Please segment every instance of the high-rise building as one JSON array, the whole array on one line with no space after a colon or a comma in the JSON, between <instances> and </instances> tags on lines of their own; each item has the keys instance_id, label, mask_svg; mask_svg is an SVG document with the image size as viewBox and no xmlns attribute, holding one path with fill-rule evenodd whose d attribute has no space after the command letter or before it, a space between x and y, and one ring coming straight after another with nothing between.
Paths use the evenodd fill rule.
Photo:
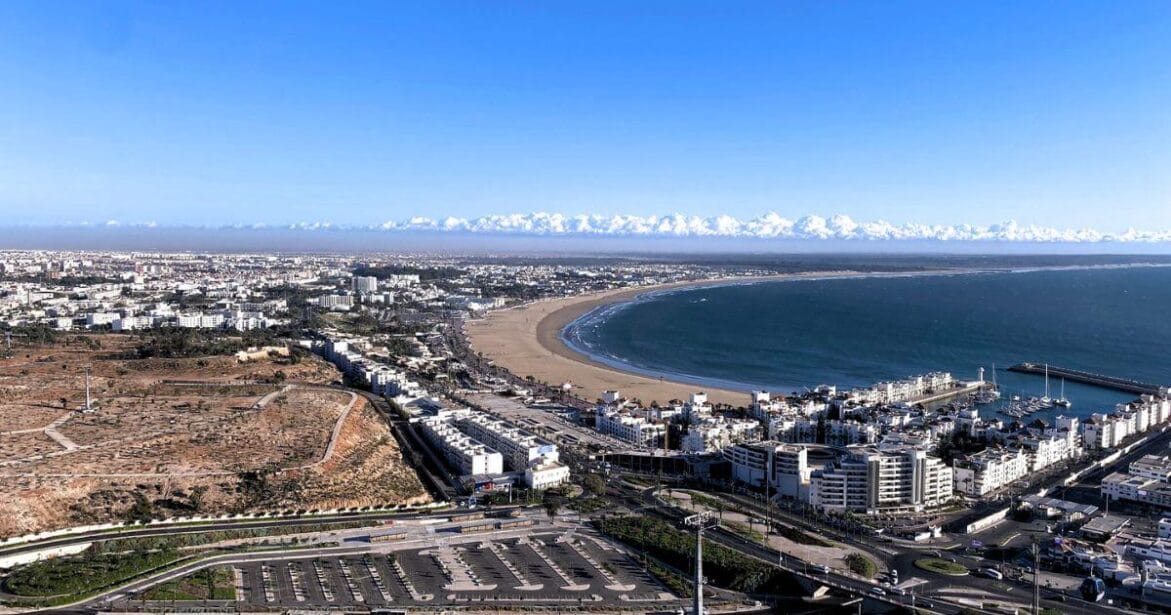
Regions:
<instances>
[{"instance_id":1,"label":"high-rise building","mask_svg":"<svg viewBox=\"0 0 1171 615\"><path fill-rule=\"evenodd\" d=\"M952 498L953 484L953 471L938 458L929 456L926 451L910 447L890 448L864 447L852 450L841 459L821 470L814 472L811 478L810 501L814 506L827 510L844 512L849 511L867 513L914 512L941 505Z\"/></svg>"},{"instance_id":2,"label":"high-rise building","mask_svg":"<svg viewBox=\"0 0 1171 615\"><path fill-rule=\"evenodd\" d=\"M377 292L378 288L378 278L371 276L355 276L352 281L352 288L355 293L370 294Z\"/></svg>"}]
</instances>

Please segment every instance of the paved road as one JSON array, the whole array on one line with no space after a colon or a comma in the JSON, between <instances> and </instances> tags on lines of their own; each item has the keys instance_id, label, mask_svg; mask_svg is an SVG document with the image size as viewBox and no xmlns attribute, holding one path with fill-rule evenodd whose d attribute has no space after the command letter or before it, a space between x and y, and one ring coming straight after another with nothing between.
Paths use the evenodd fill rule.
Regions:
<instances>
[{"instance_id":1,"label":"paved road","mask_svg":"<svg viewBox=\"0 0 1171 615\"><path fill-rule=\"evenodd\" d=\"M1021 604L1030 604L1032 599L1031 585L1012 582L1001 582L977 576L954 577L920 570L912 564L924 555L916 552L896 554L891 561L903 581L916 576L927 581L913 588L917 596L904 596L888 595L878 600L885 603L909 606L915 601L916 606L923 607L927 603L934 612L955 613L971 606L954 601L963 594L975 598L981 594ZM876 601L869 593L876 584L871 580L864 580L832 569L828 574L816 572L816 568L796 558L786 555L781 568L810 583L819 583ZM725 530L721 529L704 534L707 538L758 560L777 566L780 553L766 546L750 541ZM1100 615L1104 612L1128 613L1124 610L1087 602L1071 597L1065 602L1051 600L1055 594L1042 590L1041 606L1076 615ZM653 495L655 488L649 487L640 492L637 500L644 510L674 520L679 520L684 512L663 506Z\"/></svg>"},{"instance_id":2,"label":"paved road","mask_svg":"<svg viewBox=\"0 0 1171 615\"><path fill-rule=\"evenodd\" d=\"M452 511L440 512L347 512L323 515L253 519L236 519L186 525L161 525L115 531L106 530L70 535L0 548L0 557L64 546L129 538L154 537L167 535L203 533L213 531L279 527L360 521L376 522L388 520L451 516ZM500 505L497 509L509 508Z\"/></svg>"}]
</instances>

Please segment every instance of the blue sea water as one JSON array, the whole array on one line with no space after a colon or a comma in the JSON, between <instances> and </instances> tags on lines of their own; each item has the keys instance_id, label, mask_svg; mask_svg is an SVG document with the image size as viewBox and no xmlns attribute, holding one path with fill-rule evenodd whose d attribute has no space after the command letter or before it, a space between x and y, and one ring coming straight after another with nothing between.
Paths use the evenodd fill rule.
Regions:
<instances>
[{"instance_id":1,"label":"blue sea water","mask_svg":"<svg viewBox=\"0 0 1171 615\"><path fill-rule=\"evenodd\" d=\"M695 288L647 294L629 302L603 307L582 317L563 330L563 338L576 349L614 367L703 386L788 392L827 383L847 388L939 370L949 371L962 379L975 379L979 367L997 366L997 380L1007 394L1042 395L1043 377L1004 372L1004 368L1026 360L1161 384L1171 382L1171 267L1127 268L977 273L904 277L867 277L782 281ZM1074 407L1037 414L1043 417L1062 413L1084 416L1132 399L1134 395L1068 382L1064 390ZM1061 381L1052 378L1052 397L1060 394Z\"/></svg>"}]
</instances>

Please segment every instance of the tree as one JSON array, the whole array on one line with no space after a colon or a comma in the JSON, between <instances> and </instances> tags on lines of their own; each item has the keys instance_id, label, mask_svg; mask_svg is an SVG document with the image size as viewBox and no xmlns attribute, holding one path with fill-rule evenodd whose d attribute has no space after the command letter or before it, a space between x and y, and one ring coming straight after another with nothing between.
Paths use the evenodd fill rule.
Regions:
<instances>
[{"instance_id":1,"label":"tree","mask_svg":"<svg viewBox=\"0 0 1171 615\"><path fill-rule=\"evenodd\" d=\"M135 501L126 514L127 520L134 522L143 523L152 520L154 516L154 507L152 502L141 492L134 492Z\"/></svg>"},{"instance_id":2,"label":"tree","mask_svg":"<svg viewBox=\"0 0 1171 615\"><path fill-rule=\"evenodd\" d=\"M207 486L201 485L197 485L192 488L189 497L192 508L194 512L200 512L203 504L203 499L208 490Z\"/></svg>"},{"instance_id":3,"label":"tree","mask_svg":"<svg viewBox=\"0 0 1171 615\"><path fill-rule=\"evenodd\" d=\"M599 496L605 493L606 488L605 481L599 476L595 474L587 474L583 480L582 483L583 488L592 495Z\"/></svg>"}]
</instances>

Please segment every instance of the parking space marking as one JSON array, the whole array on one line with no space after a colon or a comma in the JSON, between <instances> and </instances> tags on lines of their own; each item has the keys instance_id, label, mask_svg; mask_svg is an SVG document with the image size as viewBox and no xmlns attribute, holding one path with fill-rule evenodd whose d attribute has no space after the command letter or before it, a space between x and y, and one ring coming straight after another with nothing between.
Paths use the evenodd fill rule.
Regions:
<instances>
[{"instance_id":1,"label":"parking space marking","mask_svg":"<svg viewBox=\"0 0 1171 615\"><path fill-rule=\"evenodd\" d=\"M338 559L338 568L352 598L355 602L364 603L365 599L355 581L345 558Z\"/></svg>"},{"instance_id":2,"label":"parking space marking","mask_svg":"<svg viewBox=\"0 0 1171 615\"><path fill-rule=\"evenodd\" d=\"M319 588L326 601L330 602L334 602L335 598L333 594L332 589L329 584L321 561L315 560L313 564L316 580Z\"/></svg>"},{"instance_id":3,"label":"parking space marking","mask_svg":"<svg viewBox=\"0 0 1171 615\"><path fill-rule=\"evenodd\" d=\"M288 572L295 600L303 603L306 599L306 595L302 570L299 562L289 562L286 567Z\"/></svg>"},{"instance_id":4,"label":"parking space marking","mask_svg":"<svg viewBox=\"0 0 1171 615\"><path fill-rule=\"evenodd\" d=\"M394 601L393 597L381 575L371 558L368 554L363 557L363 564L374 586L381 596L384 602L390 603Z\"/></svg>"},{"instance_id":5,"label":"parking space marking","mask_svg":"<svg viewBox=\"0 0 1171 615\"><path fill-rule=\"evenodd\" d=\"M506 546L490 541L485 544L507 570L512 574L519 584L515 589L526 591L537 591L543 589L543 584L532 583L502 552Z\"/></svg>"},{"instance_id":6,"label":"parking space marking","mask_svg":"<svg viewBox=\"0 0 1171 615\"><path fill-rule=\"evenodd\" d=\"M569 591L583 591L589 589L589 584L576 584L570 577L556 562L552 560L544 550L544 543L538 538L523 540L518 544L523 544L531 550L552 570L559 576L564 583L562 589Z\"/></svg>"}]
</instances>

